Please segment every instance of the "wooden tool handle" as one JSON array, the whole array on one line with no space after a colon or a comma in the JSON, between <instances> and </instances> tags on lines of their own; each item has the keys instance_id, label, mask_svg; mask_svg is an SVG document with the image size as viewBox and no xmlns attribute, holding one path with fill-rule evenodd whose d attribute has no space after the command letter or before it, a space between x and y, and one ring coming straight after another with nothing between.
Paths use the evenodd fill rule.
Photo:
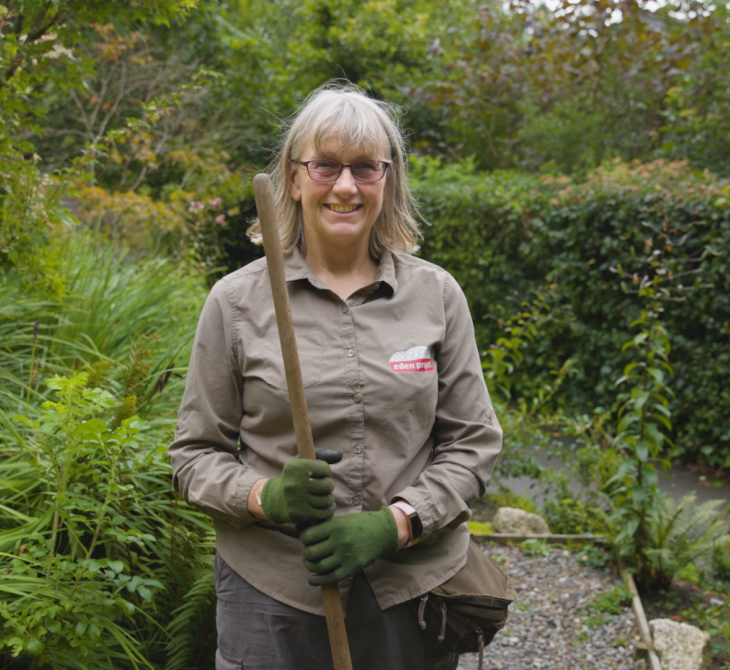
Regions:
<instances>
[{"instance_id":1,"label":"wooden tool handle","mask_svg":"<svg viewBox=\"0 0 730 670\"><path fill-rule=\"evenodd\" d=\"M260 172L253 180L254 192L267 261L285 370L299 458L315 459L315 451L300 366L290 306L272 185L268 175ZM352 670L351 662L339 590L336 584L321 587L335 670Z\"/></svg>"}]
</instances>

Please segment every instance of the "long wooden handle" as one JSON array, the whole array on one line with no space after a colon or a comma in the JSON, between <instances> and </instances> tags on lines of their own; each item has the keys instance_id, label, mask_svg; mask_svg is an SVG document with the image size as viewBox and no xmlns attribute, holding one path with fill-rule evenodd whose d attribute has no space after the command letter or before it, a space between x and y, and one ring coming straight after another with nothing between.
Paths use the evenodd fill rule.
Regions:
<instances>
[{"instance_id":1,"label":"long wooden handle","mask_svg":"<svg viewBox=\"0 0 730 670\"><path fill-rule=\"evenodd\" d=\"M315 459L315 451L303 383L289 300L272 185L268 175L260 172L253 180L254 192L268 266L291 406L299 458ZM351 661L339 591L336 584L321 587L335 670L352 670Z\"/></svg>"}]
</instances>

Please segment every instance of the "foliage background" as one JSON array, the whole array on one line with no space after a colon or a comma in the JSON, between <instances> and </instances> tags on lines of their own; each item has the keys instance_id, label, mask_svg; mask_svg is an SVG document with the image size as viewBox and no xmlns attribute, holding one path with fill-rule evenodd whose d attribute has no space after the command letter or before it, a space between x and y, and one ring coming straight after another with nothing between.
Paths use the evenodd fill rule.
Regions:
<instances>
[{"instance_id":1,"label":"foliage background","mask_svg":"<svg viewBox=\"0 0 730 670\"><path fill-rule=\"evenodd\" d=\"M575 467L596 492L590 500L573 498L562 479L556 483L555 523L608 532L641 572L679 557L650 538L673 513L650 479L662 461L680 459L711 465L720 476L730 468L730 398L724 383L729 371L730 127L730 11L726 4L605 0L493 3L471 0L154 0L150 2L3 0L0 7L0 478L3 515L0 525L0 657L4 667L115 667L198 668L211 666L212 546L209 522L173 495L165 449L171 435L197 316L211 281L262 254L244 236L254 209L249 178L272 160L282 123L312 89L331 79L350 79L378 98L400 105L412 150L412 183L428 226L421 256L449 269L464 287L472 309L488 381L512 437L499 472L541 474L519 446L544 442L545 428L575 433L584 442ZM672 364L649 396L645 370L659 370L663 355ZM714 549L717 575L727 575L721 546L713 538L697 550ZM654 425L648 444L631 422ZM615 529L628 514L628 535ZM712 531L716 513L703 510Z\"/></svg>"}]
</instances>

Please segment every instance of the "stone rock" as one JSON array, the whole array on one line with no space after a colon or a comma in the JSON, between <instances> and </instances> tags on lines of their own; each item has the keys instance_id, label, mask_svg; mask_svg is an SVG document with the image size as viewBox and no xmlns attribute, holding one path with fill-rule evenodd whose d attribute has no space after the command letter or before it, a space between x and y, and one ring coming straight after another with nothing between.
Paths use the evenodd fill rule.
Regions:
<instances>
[{"instance_id":1,"label":"stone rock","mask_svg":"<svg viewBox=\"0 0 730 670\"><path fill-rule=\"evenodd\" d=\"M711 665L711 657L708 643L711 635L694 626L669 619L654 619L649 622L656 650L659 656L663 670L708 670Z\"/></svg>"},{"instance_id":2,"label":"stone rock","mask_svg":"<svg viewBox=\"0 0 730 670\"><path fill-rule=\"evenodd\" d=\"M492 529L497 533L524 534L549 534L550 532L547 522L539 515L527 512L523 510L507 507L503 507L498 509L491 523Z\"/></svg>"}]
</instances>

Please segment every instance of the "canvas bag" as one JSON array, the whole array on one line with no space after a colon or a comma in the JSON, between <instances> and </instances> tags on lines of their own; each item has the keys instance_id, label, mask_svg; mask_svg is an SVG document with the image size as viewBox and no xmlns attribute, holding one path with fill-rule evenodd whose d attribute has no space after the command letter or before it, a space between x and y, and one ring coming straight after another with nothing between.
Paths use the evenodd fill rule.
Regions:
<instances>
[{"instance_id":1,"label":"canvas bag","mask_svg":"<svg viewBox=\"0 0 730 670\"><path fill-rule=\"evenodd\" d=\"M479 670L483 668L483 649L491 642L498 631L504 627L508 617L508 606L518 597L511 585L509 577L500 565L481 551L479 545L472 540L469 545L465 566L446 582L413 602L418 608L418 617L421 628L438 639L445 649L458 654L479 652Z\"/></svg>"}]
</instances>

